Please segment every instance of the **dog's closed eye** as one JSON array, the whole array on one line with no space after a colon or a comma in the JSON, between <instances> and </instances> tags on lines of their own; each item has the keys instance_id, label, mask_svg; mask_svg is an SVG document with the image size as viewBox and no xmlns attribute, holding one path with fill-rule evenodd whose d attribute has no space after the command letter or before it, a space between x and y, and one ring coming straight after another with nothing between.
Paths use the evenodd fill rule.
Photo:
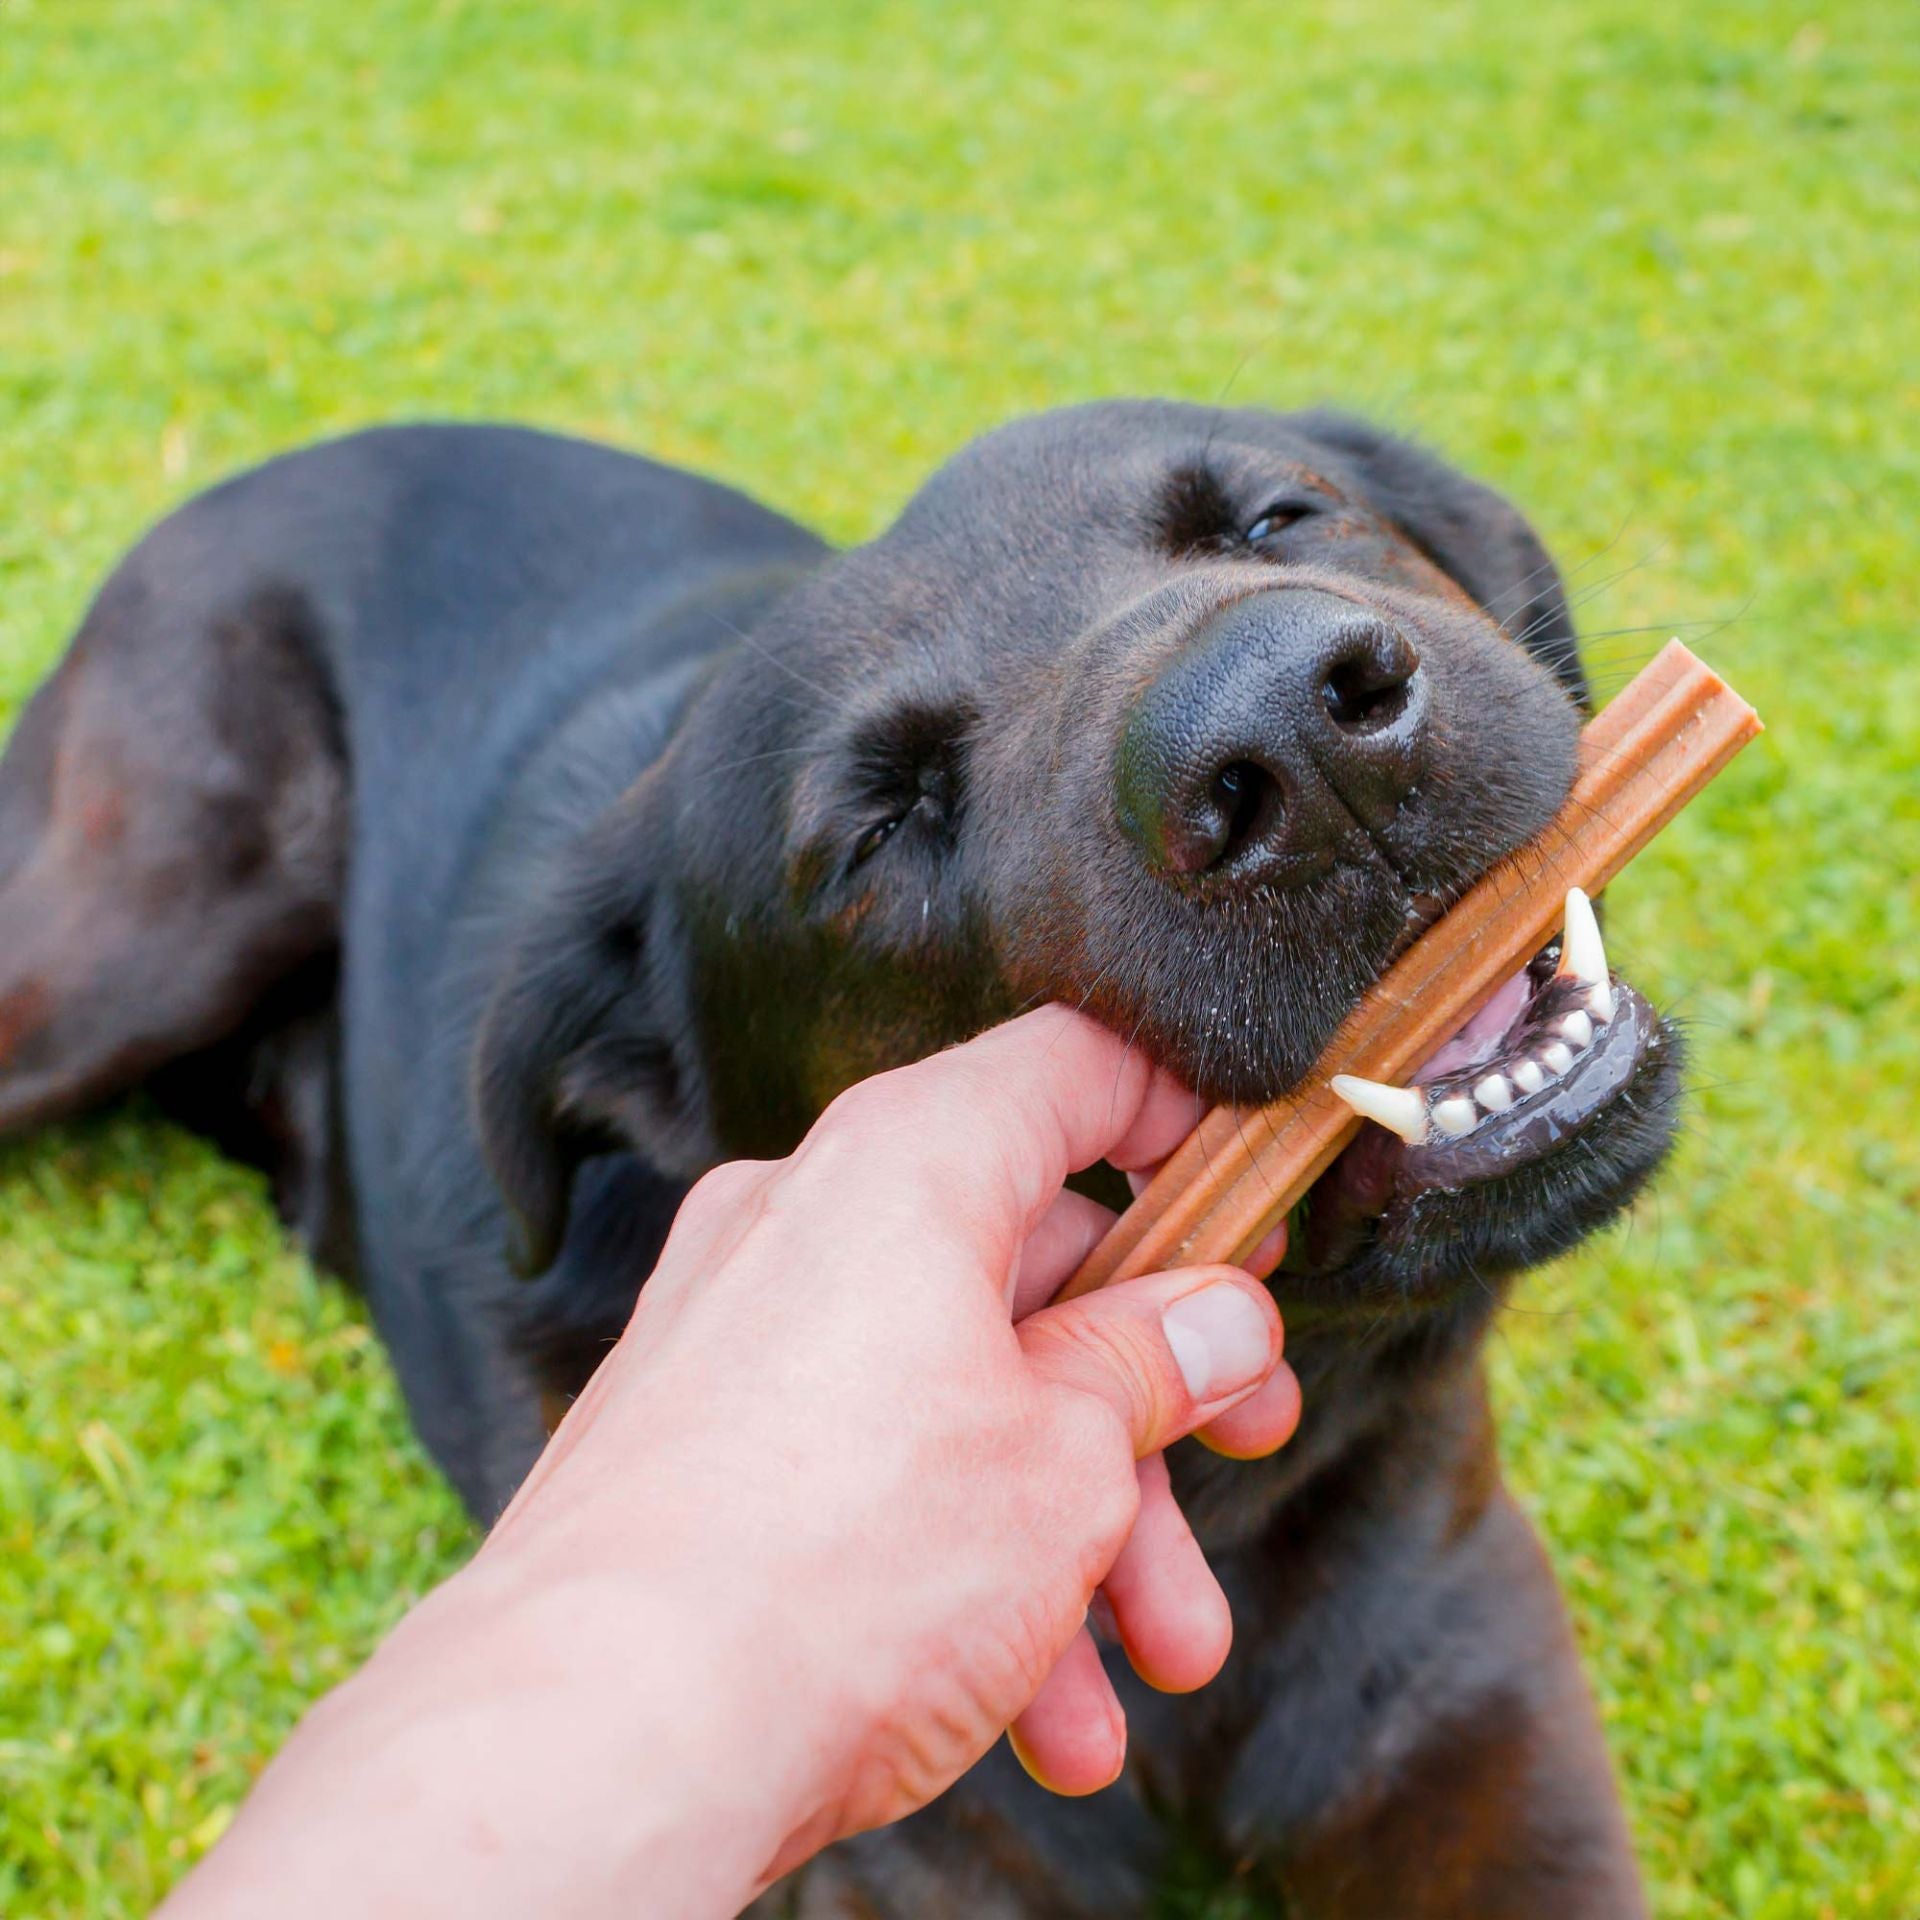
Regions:
<instances>
[{"instance_id":1,"label":"dog's closed eye","mask_svg":"<svg viewBox=\"0 0 1920 1920\"><path fill-rule=\"evenodd\" d=\"M862 866L882 849L909 820L921 817L943 828L949 823L951 804L946 790L948 783L940 774L921 770L922 789L909 800L895 800L888 803L891 810L868 826L855 843L849 863L849 871Z\"/></svg>"},{"instance_id":2,"label":"dog's closed eye","mask_svg":"<svg viewBox=\"0 0 1920 1920\"><path fill-rule=\"evenodd\" d=\"M1335 502L1300 483L1268 496L1249 516L1246 484L1201 463L1179 468L1167 479L1154 521L1160 544L1173 555L1250 553L1263 558L1288 530L1322 513Z\"/></svg>"},{"instance_id":3,"label":"dog's closed eye","mask_svg":"<svg viewBox=\"0 0 1920 1920\"><path fill-rule=\"evenodd\" d=\"M953 709L914 708L890 715L855 738L852 754L854 809L860 817L846 864L847 872L862 867L908 827L916 829L916 837L936 851L946 851L954 839L963 798L966 716Z\"/></svg>"},{"instance_id":4,"label":"dog's closed eye","mask_svg":"<svg viewBox=\"0 0 1920 1920\"><path fill-rule=\"evenodd\" d=\"M1323 503L1297 497L1275 500L1264 508L1240 536L1248 546L1256 547L1315 514Z\"/></svg>"},{"instance_id":5,"label":"dog's closed eye","mask_svg":"<svg viewBox=\"0 0 1920 1920\"><path fill-rule=\"evenodd\" d=\"M954 846L965 807L967 749L978 716L961 703L919 701L887 708L857 721L838 743L820 750L799 778L793 797L790 881L796 898L806 898L867 869L884 850L895 858L912 850L924 860L941 858Z\"/></svg>"}]
</instances>

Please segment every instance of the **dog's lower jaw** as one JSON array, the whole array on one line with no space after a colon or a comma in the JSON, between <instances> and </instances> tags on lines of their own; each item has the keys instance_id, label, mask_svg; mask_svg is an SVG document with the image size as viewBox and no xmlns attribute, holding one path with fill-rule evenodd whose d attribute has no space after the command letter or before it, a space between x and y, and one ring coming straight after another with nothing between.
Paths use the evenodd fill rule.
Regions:
<instances>
[{"instance_id":1,"label":"dog's lower jaw","mask_svg":"<svg viewBox=\"0 0 1920 1920\"><path fill-rule=\"evenodd\" d=\"M1493 1175L1453 1185L1435 1178L1431 1162L1417 1170L1401 1142L1369 1122L1294 1212L1286 1261L1271 1281L1291 1334L1345 1329L1353 1337L1373 1337L1383 1326L1439 1314L1448 1326L1457 1322L1463 1293L1493 1305L1515 1276L1556 1259L1620 1216L1663 1164L1673 1144L1685 1090L1684 1038L1671 1020L1660 1020L1642 1049L1630 1078L1568 1138Z\"/></svg>"},{"instance_id":2,"label":"dog's lower jaw","mask_svg":"<svg viewBox=\"0 0 1920 1920\"><path fill-rule=\"evenodd\" d=\"M1682 1085L1683 1051L1670 1029L1667 1044L1651 1058L1629 1092L1597 1116L1590 1135L1488 1191L1426 1192L1372 1223L1332 1272L1281 1268L1270 1280L1287 1327L1287 1356L1302 1384L1300 1431L1279 1455L1257 1464L1222 1460L1193 1445L1176 1452L1175 1479L1196 1534L1211 1551L1259 1538L1359 1452L1386 1446L1402 1474L1439 1457L1443 1435L1461 1430L1458 1408L1480 1398L1480 1342L1525 1269L1555 1257L1619 1214L1659 1167L1671 1146ZM1543 1192L1522 1194L1520 1184L1546 1181Z\"/></svg>"}]
</instances>

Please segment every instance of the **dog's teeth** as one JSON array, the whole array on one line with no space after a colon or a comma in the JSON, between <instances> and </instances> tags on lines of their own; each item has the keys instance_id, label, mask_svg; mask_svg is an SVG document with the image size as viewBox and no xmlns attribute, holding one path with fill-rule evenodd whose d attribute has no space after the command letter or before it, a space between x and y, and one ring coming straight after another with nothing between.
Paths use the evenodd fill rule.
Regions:
<instances>
[{"instance_id":1,"label":"dog's teeth","mask_svg":"<svg viewBox=\"0 0 1920 1920\"><path fill-rule=\"evenodd\" d=\"M1571 1065L1574 1057L1572 1049L1562 1042L1557 1040L1548 1043L1542 1050L1540 1058L1549 1071L1555 1075L1564 1074Z\"/></svg>"},{"instance_id":2,"label":"dog's teeth","mask_svg":"<svg viewBox=\"0 0 1920 1920\"><path fill-rule=\"evenodd\" d=\"M1428 1138L1428 1117L1425 1099L1418 1089L1394 1086L1351 1075L1335 1075L1330 1082L1332 1091L1360 1116L1374 1121L1412 1145L1421 1145Z\"/></svg>"},{"instance_id":3,"label":"dog's teeth","mask_svg":"<svg viewBox=\"0 0 1920 1920\"><path fill-rule=\"evenodd\" d=\"M1594 1029L1592 1021L1584 1011L1575 1011L1566 1015L1559 1025L1559 1030L1569 1044L1576 1050L1584 1049L1592 1041Z\"/></svg>"},{"instance_id":4,"label":"dog's teeth","mask_svg":"<svg viewBox=\"0 0 1920 1920\"><path fill-rule=\"evenodd\" d=\"M1569 890L1565 900L1563 945L1558 972L1587 983L1604 984L1610 976L1597 919L1590 901L1584 891L1577 887Z\"/></svg>"},{"instance_id":5,"label":"dog's teeth","mask_svg":"<svg viewBox=\"0 0 1920 1920\"><path fill-rule=\"evenodd\" d=\"M1514 1099L1513 1089L1505 1076L1497 1073L1486 1077L1473 1087L1473 1096L1478 1105L1489 1112L1502 1112L1511 1107Z\"/></svg>"},{"instance_id":6,"label":"dog's teeth","mask_svg":"<svg viewBox=\"0 0 1920 1920\"><path fill-rule=\"evenodd\" d=\"M1431 1110L1431 1120L1442 1132L1455 1137L1466 1134L1478 1123L1480 1115L1472 1099L1462 1096L1454 1096L1436 1103Z\"/></svg>"},{"instance_id":7,"label":"dog's teeth","mask_svg":"<svg viewBox=\"0 0 1920 1920\"><path fill-rule=\"evenodd\" d=\"M1615 996L1610 984L1604 982L1593 988L1587 999L1587 1006L1596 1025L1604 1025L1610 1022L1615 1010Z\"/></svg>"},{"instance_id":8,"label":"dog's teeth","mask_svg":"<svg viewBox=\"0 0 1920 1920\"><path fill-rule=\"evenodd\" d=\"M1546 1084L1546 1073L1538 1062L1529 1059L1521 1061L1512 1071L1512 1078L1515 1084L1523 1093L1530 1094L1537 1092Z\"/></svg>"}]
</instances>

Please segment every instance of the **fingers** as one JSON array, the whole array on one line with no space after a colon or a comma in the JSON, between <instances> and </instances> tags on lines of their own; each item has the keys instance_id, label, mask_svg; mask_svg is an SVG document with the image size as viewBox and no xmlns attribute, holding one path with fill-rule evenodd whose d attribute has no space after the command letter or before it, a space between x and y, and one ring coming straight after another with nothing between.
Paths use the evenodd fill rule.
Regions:
<instances>
[{"instance_id":1,"label":"fingers","mask_svg":"<svg viewBox=\"0 0 1920 1920\"><path fill-rule=\"evenodd\" d=\"M1123 1169L1162 1159L1192 1129L1194 1096L1092 1020L1056 1006L1023 1016L945 1053L861 1083L836 1099L795 1158L825 1171L859 1167L862 1184L877 1193L906 1191L918 1213L944 1219L963 1214L965 1229L1006 1261L1052 1202L1067 1175L1104 1157Z\"/></svg>"},{"instance_id":2,"label":"fingers","mask_svg":"<svg viewBox=\"0 0 1920 1920\"><path fill-rule=\"evenodd\" d=\"M1132 1533L1103 1583L1113 1620L1132 1665L1148 1684L1167 1692L1192 1692L1216 1676L1231 1647L1231 1619L1226 1601L1174 1499L1164 1458L1157 1453L1138 1463L1140 1505ZM1125 1759L1124 1715L1088 1631L1083 1627L1029 1706L1010 1730L1010 1742L1023 1767L1041 1784L1061 1794L1086 1794L1112 1783Z\"/></svg>"},{"instance_id":3,"label":"fingers","mask_svg":"<svg viewBox=\"0 0 1920 1920\"><path fill-rule=\"evenodd\" d=\"M1174 1497L1164 1455L1154 1454L1138 1462L1139 1508L1132 1533L1103 1582L1114 1624L1136 1673L1152 1687L1169 1692L1189 1692L1211 1681L1224 1662L1231 1647L1232 1625L1227 1601Z\"/></svg>"},{"instance_id":4,"label":"fingers","mask_svg":"<svg viewBox=\"0 0 1920 1920\"><path fill-rule=\"evenodd\" d=\"M1125 1763L1126 1733L1124 1716L1089 1630L1082 1626L1027 1708L1009 1728L1009 1745L1033 1780L1057 1794L1076 1796L1093 1793L1111 1784Z\"/></svg>"},{"instance_id":5,"label":"fingers","mask_svg":"<svg viewBox=\"0 0 1920 1920\"><path fill-rule=\"evenodd\" d=\"M1014 1279L1011 1316L1018 1321L1047 1303L1119 1217L1109 1208L1070 1189L1063 1189L1045 1211L1022 1247Z\"/></svg>"},{"instance_id":6,"label":"fingers","mask_svg":"<svg viewBox=\"0 0 1920 1920\"><path fill-rule=\"evenodd\" d=\"M1263 1237L1246 1257L1236 1262L1255 1278L1264 1280L1278 1267L1288 1248L1288 1223L1283 1217ZM1138 1199L1146 1190L1160 1166L1156 1164L1127 1172L1126 1178L1134 1198Z\"/></svg>"},{"instance_id":7,"label":"fingers","mask_svg":"<svg viewBox=\"0 0 1920 1920\"><path fill-rule=\"evenodd\" d=\"M1139 1458L1217 1418L1265 1382L1281 1363L1282 1333L1278 1312L1264 1290L1236 1268L1196 1268L1131 1280L1030 1315L1015 1331L1031 1366L1045 1381L1092 1396L1118 1419Z\"/></svg>"},{"instance_id":8,"label":"fingers","mask_svg":"<svg viewBox=\"0 0 1920 1920\"><path fill-rule=\"evenodd\" d=\"M1288 1442L1298 1427L1301 1411L1301 1390L1292 1368L1282 1365L1257 1390L1197 1431L1195 1437L1211 1450L1231 1459L1250 1460L1266 1457Z\"/></svg>"},{"instance_id":9,"label":"fingers","mask_svg":"<svg viewBox=\"0 0 1920 1920\"><path fill-rule=\"evenodd\" d=\"M1063 1189L1040 1218L1023 1248L1016 1274L1013 1315L1016 1321L1047 1302L1070 1277L1120 1217L1109 1208L1070 1189ZM1248 1258L1234 1263L1257 1279L1264 1279L1279 1265L1288 1245L1288 1226L1284 1218L1262 1239ZM1126 1178L1137 1199L1158 1167L1128 1172Z\"/></svg>"},{"instance_id":10,"label":"fingers","mask_svg":"<svg viewBox=\"0 0 1920 1920\"><path fill-rule=\"evenodd\" d=\"M1283 1218L1269 1231L1246 1257L1237 1263L1255 1278L1265 1281L1280 1264L1286 1253L1288 1245L1288 1224Z\"/></svg>"}]
</instances>

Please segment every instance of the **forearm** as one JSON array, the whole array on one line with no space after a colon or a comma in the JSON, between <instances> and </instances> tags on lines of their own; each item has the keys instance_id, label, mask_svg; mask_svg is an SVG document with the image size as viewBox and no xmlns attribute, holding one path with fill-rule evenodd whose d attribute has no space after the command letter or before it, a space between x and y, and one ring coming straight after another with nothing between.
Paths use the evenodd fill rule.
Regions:
<instances>
[{"instance_id":1,"label":"forearm","mask_svg":"<svg viewBox=\"0 0 1920 1920\"><path fill-rule=\"evenodd\" d=\"M315 1708L268 1771L228 1835L166 1909L172 1920L271 1912L286 1916L461 1914L462 1918L635 1911L693 1918L737 1913L786 1838L808 1815L805 1758L764 1710L778 1696L754 1670L754 1648L714 1605L691 1609L670 1594L607 1581L513 1592L484 1557L408 1618L361 1673Z\"/></svg>"}]
</instances>

